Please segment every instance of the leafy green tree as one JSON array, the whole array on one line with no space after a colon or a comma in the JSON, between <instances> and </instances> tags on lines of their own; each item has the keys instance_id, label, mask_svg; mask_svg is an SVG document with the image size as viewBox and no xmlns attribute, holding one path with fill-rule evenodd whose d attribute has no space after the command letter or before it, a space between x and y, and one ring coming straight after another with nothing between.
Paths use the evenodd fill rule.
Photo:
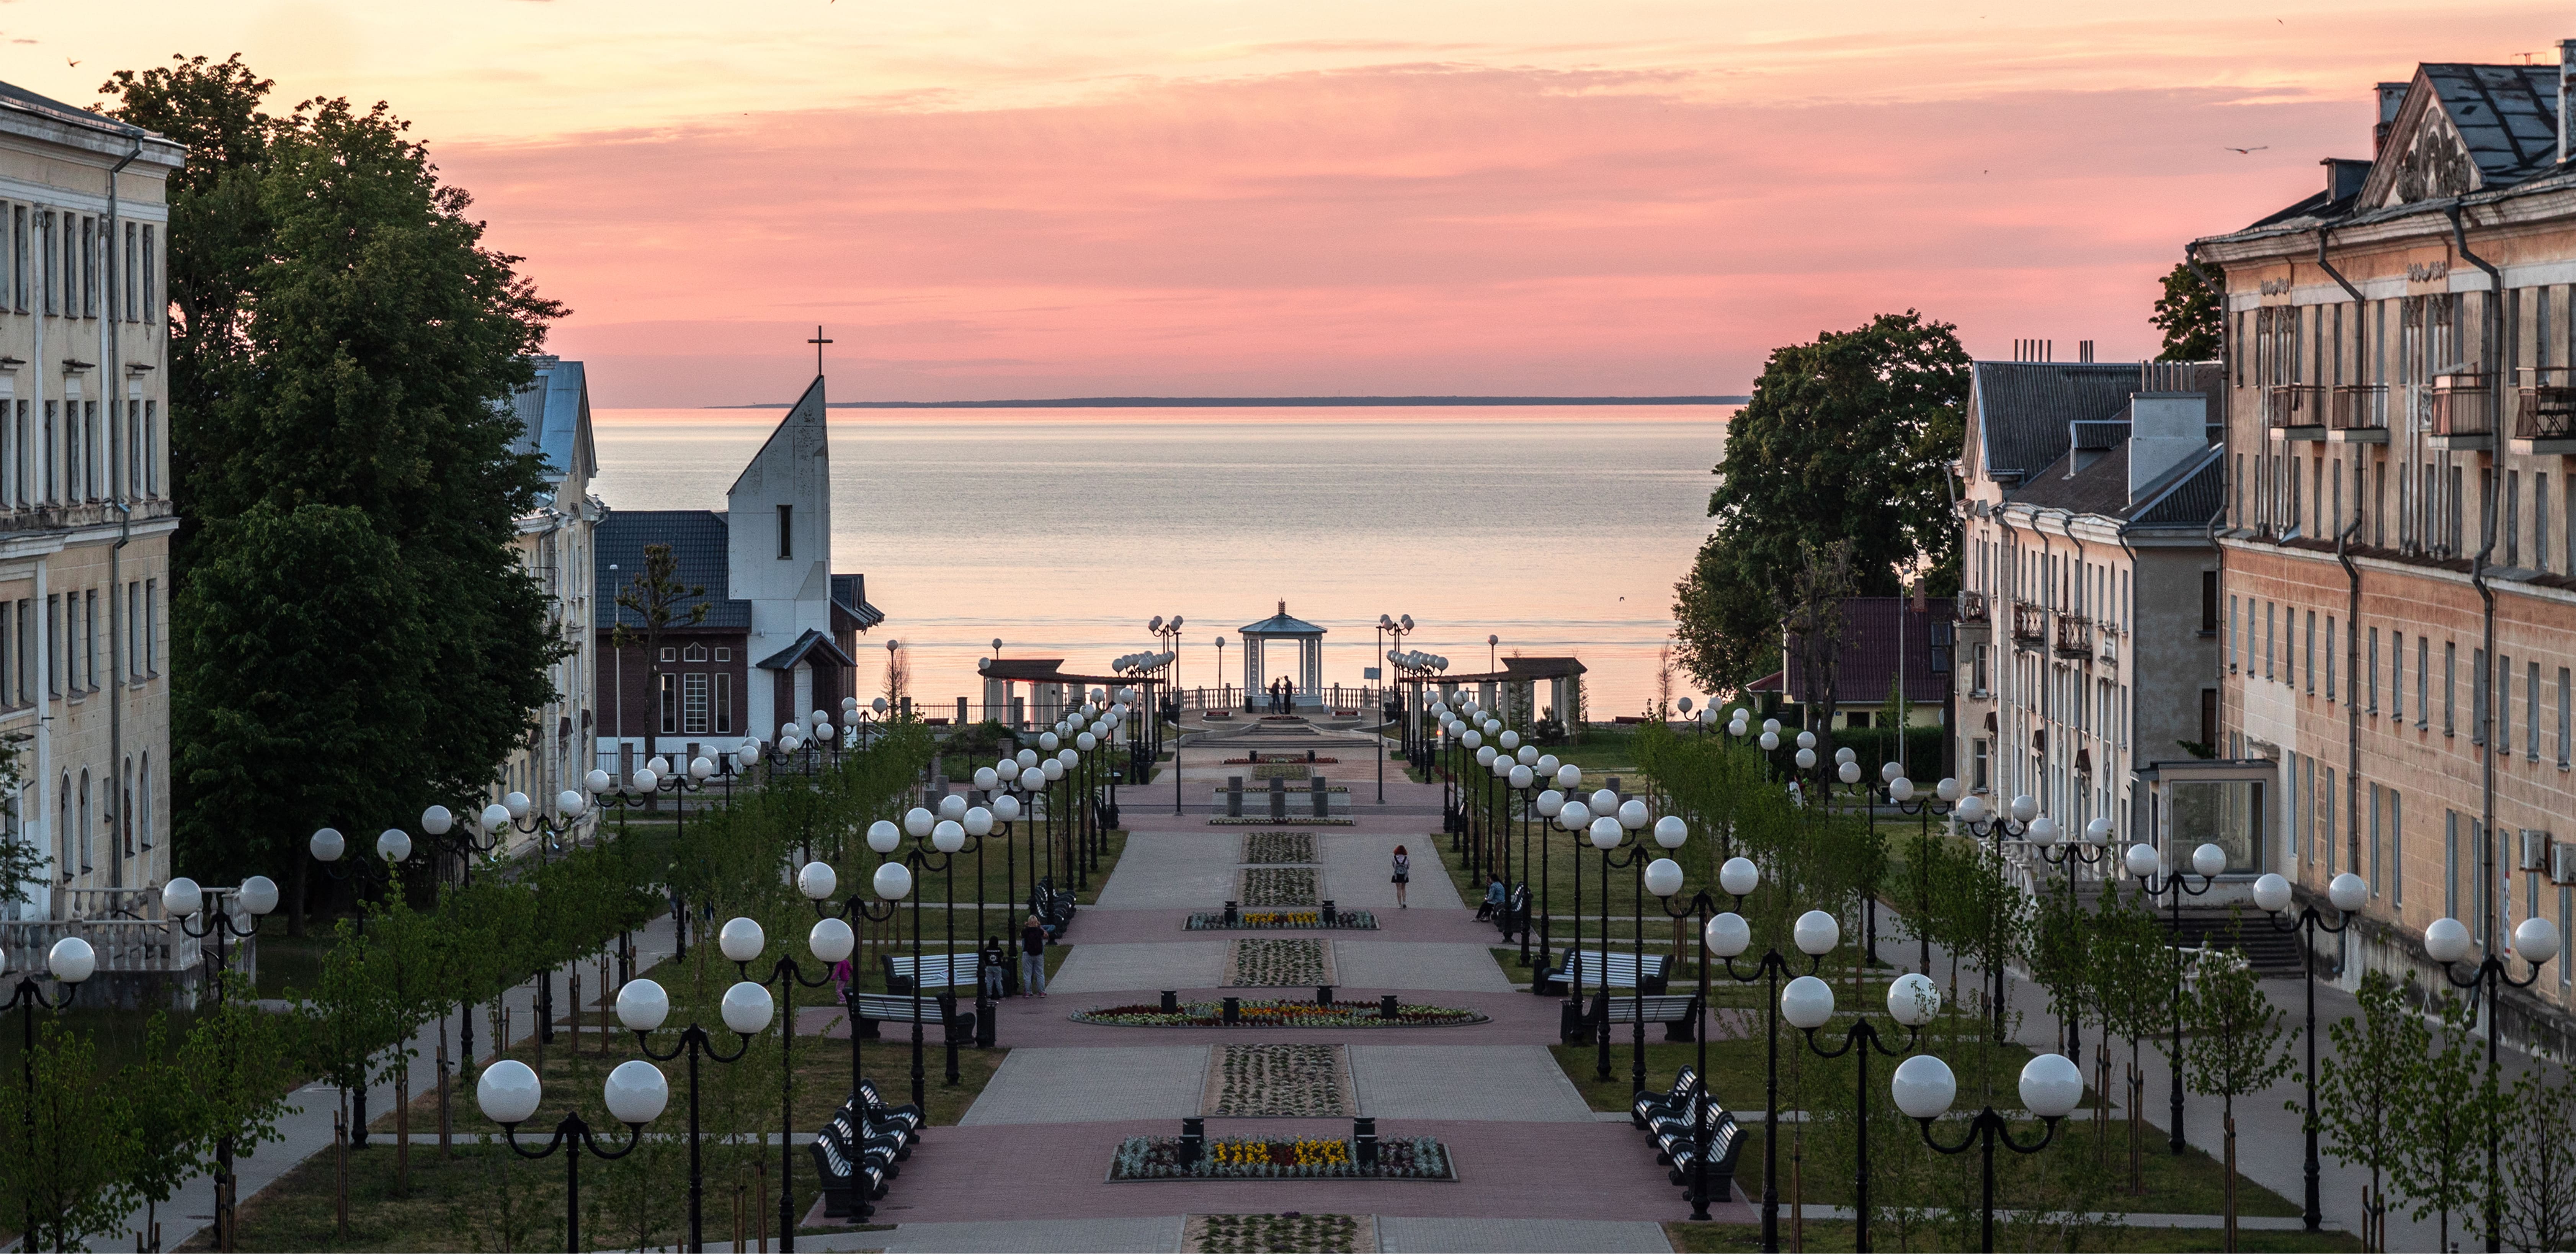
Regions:
<instances>
[{"instance_id":1,"label":"leafy green tree","mask_svg":"<svg viewBox=\"0 0 2576 1254\"><path fill-rule=\"evenodd\" d=\"M2486 1193L2484 1144L2494 1094L2478 1033L2476 1003L2445 991L2436 1005L2437 1027L2433 1050L2413 1070L2413 1082L2403 1089L2393 1118L2404 1153L2395 1165L2394 1185L2411 1206L2410 1217L2417 1221L2439 1214L2439 1249L2450 1250L2449 1225L2452 1213L2474 1209Z\"/></svg>"},{"instance_id":2,"label":"leafy green tree","mask_svg":"<svg viewBox=\"0 0 2576 1254\"><path fill-rule=\"evenodd\" d=\"M2318 1118L2328 1154L2344 1165L2367 1168L2371 1174L2369 1206L2384 1207L2383 1183L2399 1166L2404 1153L2401 1109L2407 1092L2416 1084L2430 1046L2431 1031L2410 1004L2405 990L2382 971L2367 972L2357 993L2361 1016L2340 1018L2329 1027L2330 1050L2319 1060ZM2302 1103L2292 1102L2290 1109L2303 1110Z\"/></svg>"},{"instance_id":3,"label":"leafy green tree","mask_svg":"<svg viewBox=\"0 0 2576 1254\"><path fill-rule=\"evenodd\" d=\"M1953 326L1908 311L1773 351L1748 405L1732 419L1708 512L1717 526L1676 588L1675 617L1683 667L1708 690L1735 690L1777 664L1778 613L1803 544L1848 540L1859 593L1893 595L1905 577L1927 567L1935 594L1957 587L1957 528L1950 512L1949 466L1962 436L1970 363Z\"/></svg>"},{"instance_id":4,"label":"leafy green tree","mask_svg":"<svg viewBox=\"0 0 2576 1254\"><path fill-rule=\"evenodd\" d=\"M136 1155L130 1108L114 1077L99 1066L92 1036L64 1028L58 1016L46 1016L28 1064L33 1076L32 1097L14 1076L0 1087L0 1203L29 1236L25 1248L61 1250L81 1249L84 1234L109 1230L128 1214L122 1183Z\"/></svg>"},{"instance_id":5,"label":"leafy green tree","mask_svg":"<svg viewBox=\"0 0 2576 1254\"><path fill-rule=\"evenodd\" d=\"M537 456L512 451L519 424L503 403L532 377L526 358L563 307L536 294L511 257L486 248L464 191L442 183L426 149L383 104L361 111L338 99L306 101L282 119L259 112L268 86L238 63L194 60L110 79L121 119L210 143L174 189L173 296L181 302L171 418L174 450L188 467L180 507L199 524L174 551L174 691L181 696L180 842L202 874L226 874L296 858L282 843L326 819L415 814L426 802L479 792L551 691L546 671L565 646L546 627L546 597L515 557L516 518L537 504L543 485ZM373 770L343 773L316 769L313 759L346 749L343 727L281 724L260 691L319 658L304 650L272 651L268 636L211 630L238 592L214 575L270 553L264 528L227 526L265 509L285 518L310 505L357 511L397 560L380 564L382 577L408 586L407 604L341 614L330 624L345 647L391 636L411 654L405 665L371 676L380 703L409 713L385 729L360 722ZM313 780L338 775L367 790L337 812L311 809ZM325 677L367 674L371 668L329 665ZM269 829L243 829L243 814L268 815Z\"/></svg>"},{"instance_id":6,"label":"leafy green tree","mask_svg":"<svg viewBox=\"0 0 2576 1254\"><path fill-rule=\"evenodd\" d=\"M2152 898L2135 889L2124 893L2116 880L2105 886L2094 920L2088 984L2092 1013L2101 1027L2102 1046L2097 1052L2097 1118L2108 1119L2110 1040L2115 1034L2129 1042L2129 1060L2126 1071L2127 1111L2143 1111L2145 1074L2141 1065L2142 1040L2162 1035L2172 1008L2161 993L2171 986L2173 954L2167 934L2155 917ZM2128 1121L2128 1187L2133 1194L2144 1194L2145 1119L2133 1116ZM2155 990L2157 995L2142 995L2142 990Z\"/></svg>"},{"instance_id":7,"label":"leafy green tree","mask_svg":"<svg viewBox=\"0 0 2576 1254\"><path fill-rule=\"evenodd\" d=\"M2277 1082L2291 1070L2293 1059L2280 1045L2287 1028L2286 1016L2263 995L2251 966L2231 951L2204 951L2182 993L2183 1018L2192 1038L2186 1050L2188 1083L2196 1093L2222 1098L2226 1186L2225 1215L2226 1249L2237 1249L2238 1185L2237 1129L2233 1114L2233 1100Z\"/></svg>"},{"instance_id":8,"label":"leafy green tree","mask_svg":"<svg viewBox=\"0 0 2576 1254\"><path fill-rule=\"evenodd\" d=\"M2187 262L2179 262L2161 278L2162 290L2149 321L2163 333L2163 346L2157 360L2171 362L2211 361L2220 358L2223 344L2223 312L2219 294L2201 281Z\"/></svg>"}]
</instances>

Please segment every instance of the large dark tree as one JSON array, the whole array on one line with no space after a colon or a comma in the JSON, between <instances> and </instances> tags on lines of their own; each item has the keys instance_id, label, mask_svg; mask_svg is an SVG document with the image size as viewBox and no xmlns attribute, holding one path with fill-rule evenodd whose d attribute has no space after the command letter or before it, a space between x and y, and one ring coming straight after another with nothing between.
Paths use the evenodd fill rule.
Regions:
<instances>
[{"instance_id":1,"label":"large dark tree","mask_svg":"<svg viewBox=\"0 0 2576 1254\"><path fill-rule=\"evenodd\" d=\"M442 184L426 150L382 104L361 112L342 100L308 100L281 118L261 109L269 88L235 58L217 64L200 57L108 81L119 117L189 143L189 167L171 187L172 434L177 502L190 523L174 550L174 734L182 860L206 872L278 868L316 824L403 822L428 802L482 790L550 693L546 670L561 650L546 628L546 598L514 557L515 518L537 504L543 483L537 458L511 452L517 425L502 403L533 376L525 359L563 308L536 295L510 256L485 248L464 191ZM373 769L341 771L335 795L317 795L311 775L337 759L322 739L348 730L314 724L300 754L279 743L273 695L339 690L357 682L383 685L381 704L413 715L368 732ZM293 630L342 642L338 650L215 630L253 559L294 555L316 585ZM308 549L337 538L364 545L409 592L395 603L327 595L322 572L343 568ZM373 639L401 641L419 664L387 668ZM271 798L265 808L217 805L212 796ZM313 506L355 512L356 518L303 519Z\"/></svg>"},{"instance_id":2,"label":"large dark tree","mask_svg":"<svg viewBox=\"0 0 2576 1254\"><path fill-rule=\"evenodd\" d=\"M2178 262L2161 280L2162 291L2155 304L2149 321L2163 333L2162 347L2157 360L2171 362L2217 361L2222 350L2223 316L2219 294L2201 280L2187 262Z\"/></svg>"},{"instance_id":3,"label":"large dark tree","mask_svg":"<svg viewBox=\"0 0 2576 1254\"><path fill-rule=\"evenodd\" d=\"M1709 510L1717 526L1676 591L1675 613L1684 666L1704 687L1719 691L1736 689L1779 665L1781 606L1798 600L1791 585L1810 547L1846 541L1853 592L1893 596L1910 573L1926 569L1931 592L1943 596L1957 588L1958 540L1948 468L1960 449L1970 364L1952 326L1910 312L1877 316L1861 327L1778 349L1771 356L1748 405L1732 419Z\"/></svg>"}]
</instances>

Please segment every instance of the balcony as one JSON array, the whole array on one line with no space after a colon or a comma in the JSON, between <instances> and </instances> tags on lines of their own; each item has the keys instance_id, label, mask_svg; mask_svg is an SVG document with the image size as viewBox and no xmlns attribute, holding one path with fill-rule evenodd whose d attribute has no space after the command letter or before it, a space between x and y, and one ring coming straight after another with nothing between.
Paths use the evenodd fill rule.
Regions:
<instances>
[{"instance_id":1,"label":"balcony","mask_svg":"<svg viewBox=\"0 0 2576 1254\"><path fill-rule=\"evenodd\" d=\"M1974 591L1963 591L1959 594L1958 605L1960 621L1971 623L1985 623L1990 621L1990 613L1987 601L1983 593Z\"/></svg>"},{"instance_id":2,"label":"balcony","mask_svg":"<svg viewBox=\"0 0 2576 1254\"><path fill-rule=\"evenodd\" d=\"M2046 610L2040 606L2023 602L2016 602L2013 607L2012 633L2016 643L2035 646L2047 640Z\"/></svg>"},{"instance_id":3,"label":"balcony","mask_svg":"<svg viewBox=\"0 0 2576 1254\"><path fill-rule=\"evenodd\" d=\"M2352 443L2386 443L2388 436L2388 396L2385 384L2351 384L2333 388L2328 437L2335 442Z\"/></svg>"},{"instance_id":4,"label":"balcony","mask_svg":"<svg viewBox=\"0 0 2576 1254\"><path fill-rule=\"evenodd\" d=\"M2516 399L2516 416L2513 434L2515 451L2526 454L2576 454L2576 367L2522 368Z\"/></svg>"},{"instance_id":5,"label":"balcony","mask_svg":"<svg viewBox=\"0 0 2576 1254\"><path fill-rule=\"evenodd\" d=\"M2490 375L2478 372L2459 372L2436 376L2425 400L2426 429L2436 447L2451 451L2490 450L2495 446L2492 401L2494 384Z\"/></svg>"},{"instance_id":6,"label":"balcony","mask_svg":"<svg viewBox=\"0 0 2576 1254\"><path fill-rule=\"evenodd\" d=\"M2263 394L2267 426L2283 433L2283 438L2320 440L2325 437L2328 390L2323 384L2287 384L2268 387Z\"/></svg>"},{"instance_id":7,"label":"balcony","mask_svg":"<svg viewBox=\"0 0 2576 1254\"><path fill-rule=\"evenodd\" d=\"M2060 613L2056 618L2055 631L2055 650L2059 656L2089 658L2093 655L2094 625L2092 619Z\"/></svg>"}]
</instances>

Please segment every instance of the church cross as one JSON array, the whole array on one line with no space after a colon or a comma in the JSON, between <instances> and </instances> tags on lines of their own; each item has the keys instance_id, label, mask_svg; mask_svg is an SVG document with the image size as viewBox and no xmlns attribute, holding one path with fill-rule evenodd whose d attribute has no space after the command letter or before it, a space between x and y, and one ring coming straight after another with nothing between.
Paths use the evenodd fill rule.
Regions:
<instances>
[{"instance_id":1,"label":"church cross","mask_svg":"<svg viewBox=\"0 0 2576 1254\"><path fill-rule=\"evenodd\" d=\"M823 374L823 346L834 343L834 340L822 337L823 328L818 324L816 331L816 337L805 341L816 346L817 358L817 376Z\"/></svg>"}]
</instances>

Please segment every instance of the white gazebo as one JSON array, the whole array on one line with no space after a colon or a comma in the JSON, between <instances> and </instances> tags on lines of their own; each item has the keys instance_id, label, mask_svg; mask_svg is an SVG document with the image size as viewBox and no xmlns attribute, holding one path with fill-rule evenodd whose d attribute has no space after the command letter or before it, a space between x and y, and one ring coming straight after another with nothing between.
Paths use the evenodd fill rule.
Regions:
<instances>
[{"instance_id":1,"label":"white gazebo","mask_svg":"<svg viewBox=\"0 0 2576 1254\"><path fill-rule=\"evenodd\" d=\"M1266 644L1273 639L1294 640L1299 650L1296 699L1301 704L1320 703L1323 628L1288 615L1283 598L1274 617L1238 628L1242 641L1246 699L1257 700L1266 683L1264 661Z\"/></svg>"}]
</instances>

